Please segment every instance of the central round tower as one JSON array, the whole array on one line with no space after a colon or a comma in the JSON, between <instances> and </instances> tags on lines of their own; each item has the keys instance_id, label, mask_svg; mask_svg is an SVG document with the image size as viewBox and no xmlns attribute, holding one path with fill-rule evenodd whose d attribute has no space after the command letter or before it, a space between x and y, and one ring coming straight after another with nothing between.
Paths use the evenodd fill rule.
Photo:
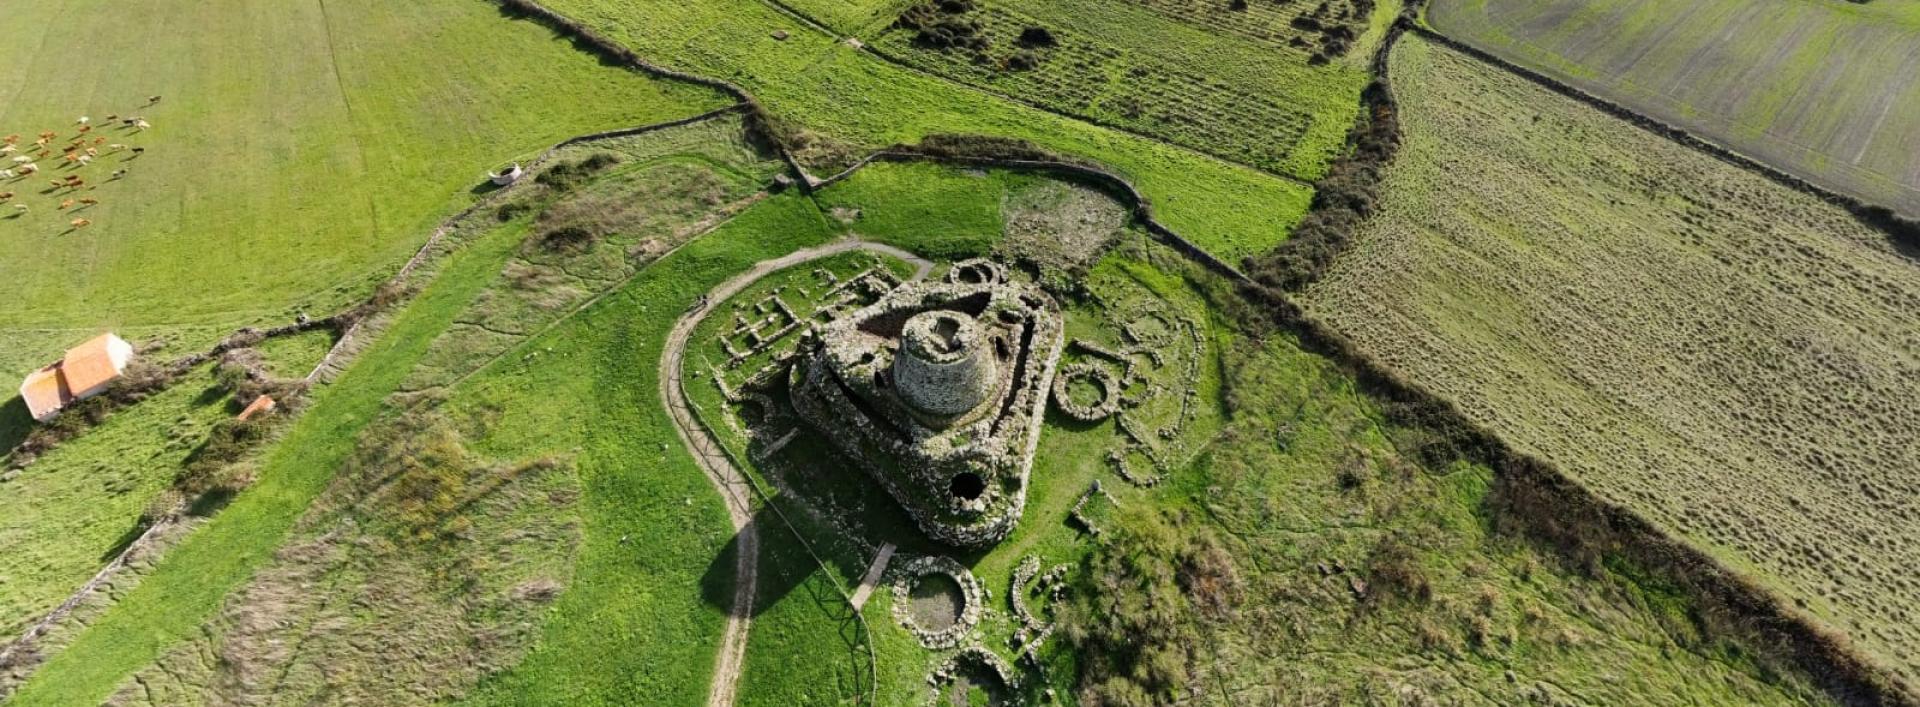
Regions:
<instances>
[{"instance_id":1,"label":"central round tower","mask_svg":"<svg viewBox=\"0 0 1920 707\"><path fill-rule=\"evenodd\" d=\"M943 418L960 416L975 409L993 393L997 380L996 362L992 354L993 348L973 319L960 312L945 310L933 310L916 314L906 322L902 331L899 351L892 365L893 378L901 399L916 411Z\"/></svg>"}]
</instances>

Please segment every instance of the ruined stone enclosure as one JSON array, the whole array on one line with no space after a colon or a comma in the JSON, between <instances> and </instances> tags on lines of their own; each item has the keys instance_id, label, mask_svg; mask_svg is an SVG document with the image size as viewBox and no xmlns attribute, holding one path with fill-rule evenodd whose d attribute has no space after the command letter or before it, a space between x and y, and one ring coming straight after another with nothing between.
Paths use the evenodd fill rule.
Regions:
<instances>
[{"instance_id":1,"label":"ruined stone enclosure","mask_svg":"<svg viewBox=\"0 0 1920 707\"><path fill-rule=\"evenodd\" d=\"M929 537L952 545L973 547L997 542L1013 530L1024 505L1032 459L1064 336L1060 307L1038 287L1011 279L1004 267L990 261L976 260L955 264L942 283L906 283L870 305L823 325L793 373L794 409L883 486Z\"/></svg>"}]
</instances>

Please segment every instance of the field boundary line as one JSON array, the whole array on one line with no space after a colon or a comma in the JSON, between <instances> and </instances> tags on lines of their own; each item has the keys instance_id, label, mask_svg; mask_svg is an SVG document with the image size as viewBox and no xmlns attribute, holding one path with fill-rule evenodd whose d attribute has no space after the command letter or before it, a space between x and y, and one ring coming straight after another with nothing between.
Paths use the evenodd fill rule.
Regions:
<instances>
[{"instance_id":1,"label":"field boundary line","mask_svg":"<svg viewBox=\"0 0 1920 707\"><path fill-rule=\"evenodd\" d=\"M1066 120L1114 131L1221 164L1249 170L1261 175L1279 179L1301 186L1312 187L1312 181L1296 175L1273 171L1213 154L1176 143L1095 117L1072 114L1022 98L940 74L911 64L852 35L843 36L828 26L780 0L760 0L765 4L835 39L851 43L856 50L870 55L898 68L965 90L1024 106Z\"/></svg>"},{"instance_id":2,"label":"field boundary line","mask_svg":"<svg viewBox=\"0 0 1920 707\"><path fill-rule=\"evenodd\" d=\"M1336 328L1312 316L1287 293L1305 288L1319 273L1314 269L1303 282L1281 287L1251 283L1243 291L1250 300L1269 304L1273 324L1296 335L1303 349L1332 361L1354 379L1357 389L1381 404L1388 419L1446 440L1456 457L1484 464L1494 471L1494 513L1515 523L1511 531L1540 544L1555 557L1618 556L1673 584L1713 622L1708 634L1732 638L1802 674L1822 691L1843 704L1920 705L1920 692L1853 647L1847 638L1810 613L1794 608L1779 594L1624 505L1606 499L1547 459L1518 450L1489 428L1470 419L1454 403L1368 355ZM1411 0L1375 55L1376 84L1362 95L1374 110L1364 111L1348 141L1385 140L1368 155L1354 154L1377 177L1396 157L1401 135L1387 62L1393 48L1408 31L1428 39L1439 36L1417 25L1418 0ZM1346 208L1317 198L1307 218L1322 210ZM1351 247L1352 237L1330 244L1337 258ZM1451 47L1451 40L1440 37L1438 44Z\"/></svg>"},{"instance_id":3,"label":"field boundary line","mask_svg":"<svg viewBox=\"0 0 1920 707\"><path fill-rule=\"evenodd\" d=\"M1681 584L1695 600L1712 603L1753 624L1742 627L1741 636L1777 639L1769 649L1810 674L1835 696L1851 702L1919 704L1907 686L1880 671L1805 615L1784 605L1778 597L1694 547L1668 535L1631 510L1604 500L1547 462L1515 451L1496 435L1466 419L1451 402L1401 378L1396 372L1366 356L1330 326L1310 317L1282 292L1261 286L1156 221L1149 202L1118 175L1098 168L1056 163L1123 189L1135 204L1135 215L1151 232L1201 264L1243 286L1252 299L1272 305L1274 322L1299 337L1304 346L1350 371L1374 400L1422 405L1469 436L1476 456L1483 456L1501 484L1541 494L1587 522L1592 533L1584 535L1534 521L1529 529L1536 538L1578 547L1606 537L1635 552L1634 558ZM630 51L530 0L496 0L512 6L530 8L557 25L570 29L596 47L649 68ZM1375 67L1383 67L1392 49L1407 30L1426 36L1440 36L1417 25L1420 0L1411 0L1373 57ZM1835 203L1857 205L1856 216L1875 217L1875 207L1810 186L1818 196L1838 198ZM752 102L738 86L653 67L663 75L686 78L707 85L721 85ZM775 136L774 143L811 188L817 185ZM1036 161L982 157L980 163L1013 166ZM1419 429L1435 429L1435 421L1417 422ZM751 103L755 116L763 115L758 103ZM1372 119L1364 111L1357 124ZM970 158L947 157L958 164ZM1791 183L1807 184L1788 174ZM1391 101L1391 89L1381 86ZM1890 220L1892 212L1879 208Z\"/></svg>"},{"instance_id":4,"label":"field boundary line","mask_svg":"<svg viewBox=\"0 0 1920 707\"><path fill-rule=\"evenodd\" d=\"M1401 421L1414 429L1458 431L1460 456L1494 469L1497 495L1511 501L1503 512L1516 517L1523 533L1558 557L1570 557L1576 548L1621 555L1680 585L1690 600L1733 617L1730 625L1716 629L1804 672L1821 690L1845 704L1920 705L1912 688L1865 657L1812 616L1793 609L1763 585L1659 527L1634 510L1605 499L1546 459L1520 452L1489 429L1470 420L1452 402L1369 357L1335 328L1311 316L1282 290L1263 285L1186 240L1154 218L1152 204L1121 176L1097 166L1052 160L974 155L935 154L905 145L880 150L821 183L823 189L878 161L920 161L1044 171L1096 180L1133 203L1134 216L1149 232L1191 261L1235 283L1250 300L1270 305L1273 324L1296 335L1303 349L1327 359L1348 373L1371 400L1391 406L1418 408L1430 418ZM1391 106L1393 99L1385 68L1391 49L1405 33L1418 27L1403 18L1383 41L1375 57L1382 96ZM1556 510L1559 514L1551 519L1517 513L1527 507ZM1356 130L1372 118L1364 110Z\"/></svg>"},{"instance_id":5,"label":"field boundary line","mask_svg":"<svg viewBox=\"0 0 1920 707\"><path fill-rule=\"evenodd\" d=\"M763 139L777 151L782 160L793 173L810 183L812 178L768 125L768 113L752 94L734 83L664 67L645 60L635 52L582 24L543 5L536 0L489 0L500 5L509 15L528 19L547 26L556 33L631 68L652 76L692 83L714 89L734 98L749 116L749 133Z\"/></svg>"},{"instance_id":6,"label":"field boundary line","mask_svg":"<svg viewBox=\"0 0 1920 707\"><path fill-rule=\"evenodd\" d=\"M240 328L205 351L188 354L165 365L175 376L236 348L243 348L254 335L263 340L325 328L334 328L340 332L334 344L302 381L308 383L323 382L323 371L338 372L351 363L358 339L379 335L379 324L367 324L368 320L382 319L381 312L364 310L370 299L328 317L302 321L263 330L251 326ZM0 664L4 664L22 648L31 648L33 640L45 635L58 622L69 616L84 598L116 574L136 552L146 549L158 532L174 523L173 517L186 506L183 501L169 516L156 521L59 605L0 648ZM701 114L664 122L572 136L546 149L527 166L536 167L550 160L560 149L585 143L632 136L699 123L745 109L742 104L734 104ZM512 190L514 185L492 191L444 221L394 276L381 287L404 285L455 225ZM0 466L11 462L14 449L0 456ZM605 296L604 292L588 303L596 302Z\"/></svg>"},{"instance_id":7,"label":"field boundary line","mask_svg":"<svg viewBox=\"0 0 1920 707\"><path fill-rule=\"evenodd\" d=\"M550 160L562 149L589 142L633 136L699 123L746 109L745 105L737 103L697 115L653 124L603 131L567 138L546 149L524 166L530 174ZM490 206L517 187L517 183L491 191L441 222L415 253L381 288L405 286L414 271L426 262L446 236L460 223L482 209ZM351 324L305 378L308 383L325 382L351 362L352 343L366 329L360 325L368 318L363 318Z\"/></svg>"},{"instance_id":8,"label":"field boundary line","mask_svg":"<svg viewBox=\"0 0 1920 707\"><path fill-rule=\"evenodd\" d=\"M1750 157L1729 146L1629 108L1624 105L1511 61L1461 40L1454 39L1420 23L1411 23L1406 30L1432 42L1598 110L1677 144L1706 154L1732 166L1759 174L1780 185L1844 209L1862 224L1882 233L1910 260L1920 261L1920 221L1907 218L1895 210L1821 185L1810 179Z\"/></svg>"},{"instance_id":9,"label":"field boundary line","mask_svg":"<svg viewBox=\"0 0 1920 707\"><path fill-rule=\"evenodd\" d=\"M444 384L423 389L414 392L437 389L449 390L458 386L514 352L523 343L537 339L618 292L653 265L703 237L730 223L739 215L769 196L770 192L762 190L723 206L719 212L725 216L708 224L702 224L681 242L652 260L641 265L633 272L610 284L592 297L526 335L512 335L520 339L515 345L495 354L455 379Z\"/></svg>"}]
</instances>

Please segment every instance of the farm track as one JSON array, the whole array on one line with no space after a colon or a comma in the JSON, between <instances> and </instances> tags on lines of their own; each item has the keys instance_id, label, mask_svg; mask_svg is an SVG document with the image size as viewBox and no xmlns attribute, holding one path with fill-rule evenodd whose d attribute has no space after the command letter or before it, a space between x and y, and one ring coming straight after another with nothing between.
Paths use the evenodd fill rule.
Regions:
<instances>
[{"instance_id":1,"label":"farm track","mask_svg":"<svg viewBox=\"0 0 1920 707\"><path fill-rule=\"evenodd\" d=\"M916 278L926 277L933 263L908 252L886 245L854 240L845 240L822 246L799 250L778 258L762 261L714 289L677 322L667 338L659 367L660 397L674 421L676 433L722 497L735 531L735 589L709 692L708 706L719 707L734 704L748 640L755 598L759 554L758 532L753 521L755 487L698 418L685 395L684 355L691 333L722 303L768 274L807 262L857 250L865 250L896 257L916 266Z\"/></svg>"},{"instance_id":2,"label":"farm track","mask_svg":"<svg viewBox=\"0 0 1920 707\"><path fill-rule=\"evenodd\" d=\"M667 344L668 355L663 357L661 364L663 401L673 415L682 438L724 498L728 499L729 511L737 531L747 534L752 534L751 516L743 517L734 512L738 509L744 509L744 491L738 487L743 483L751 485L722 453L717 457L708 457L706 451L696 449L694 438L705 436L709 451L717 446L692 417L691 411L686 408L683 392L680 385L667 383L670 359L672 364L670 372L676 380L680 378L682 356L687 337L695 324L709 312L717 299L710 299L707 303L683 319L681 323L686 326L677 326ZM1304 317L1292 302L1277 294L1257 298L1279 307L1282 311L1277 315L1283 324L1296 331L1305 330L1301 335L1310 342L1310 349L1328 356L1349 367L1358 368L1362 378L1384 379L1389 389L1400 386L1406 389L1397 391L1403 395L1420 399L1431 399L1432 395L1421 389L1397 383L1393 374L1382 369L1363 356L1341 349L1336 334L1331 334L1320 324ZM1001 160L982 158L969 160L946 158L948 162L981 164L1019 169L1034 169L1089 173L1125 186L1132 198L1136 216L1157 236L1185 246L1180 251L1190 256L1206 256L1200 262L1244 285L1252 284L1244 275L1188 243L1153 219L1151 209L1126 181L1110 172L1081 165L1014 160ZM1612 507L1602 501L1591 497L1591 493L1581 487L1565 488L1555 484L1567 484L1565 477L1541 462L1522 457L1510 451L1496 439L1490 439L1488 443L1502 454L1537 466L1529 472L1545 477L1548 484L1556 486L1554 490L1580 502L1596 508L1603 513L1624 518L1627 532L1649 532L1636 525L1637 517L1629 510ZM728 638L724 648L744 653L747 616L742 611L741 596L746 596L745 608L751 609L752 590L742 592L736 589L734 617L729 617ZM845 242L802 251L771 261L764 261L743 277L752 276L727 293L732 293L780 266L769 266L765 272L761 272L762 266L795 258L811 251L833 250L817 253L811 257L823 257L856 248L875 246L856 242ZM720 669L716 670L714 688L709 698L724 697L729 703L733 694L733 683L737 682L740 665L740 654L735 654L732 660L728 661L728 650L723 649ZM751 585L755 579L751 561L743 560L744 570L739 576L740 584ZM942 158L906 153L897 153L881 159L932 159L939 162ZM1381 57L1391 48L1396 34L1381 44ZM798 172L798 167L783 147L780 152ZM1713 571L1726 572L1710 561L1699 557ZM1779 610L1778 606L1766 606L1759 613L1768 614ZM1807 185L1818 193L1834 196L1846 203L1846 199ZM531 5L520 0L505 0L513 5ZM691 79L710 85L718 82L697 78ZM588 35L591 43L604 42L594 35ZM753 557L754 553L742 551L741 558ZM1447 43L1452 41L1436 35L1436 41ZM689 424L697 432L690 438L688 432ZM708 467L708 462L717 462L725 466ZM736 619L739 623L738 636L734 635ZM750 104L752 99L741 92L741 96ZM803 262L809 258L801 257L792 263ZM677 408L670 400L680 399ZM1375 386L1382 385L1381 380L1373 380ZM564 23L572 29L579 29L568 22ZM1862 208L1866 208L1862 203L1850 202ZM1416 27L1415 32L1428 33ZM1516 73L1524 72L1515 66ZM1490 437L1490 433L1476 432ZM726 110L739 109L737 105ZM722 686L723 678L728 684Z\"/></svg>"}]
</instances>

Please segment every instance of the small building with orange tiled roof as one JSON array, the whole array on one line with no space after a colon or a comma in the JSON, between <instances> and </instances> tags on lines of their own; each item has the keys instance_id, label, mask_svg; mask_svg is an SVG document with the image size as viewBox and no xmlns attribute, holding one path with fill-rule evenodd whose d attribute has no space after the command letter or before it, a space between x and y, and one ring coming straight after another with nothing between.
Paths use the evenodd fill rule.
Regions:
<instances>
[{"instance_id":1,"label":"small building with orange tiled roof","mask_svg":"<svg viewBox=\"0 0 1920 707\"><path fill-rule=\"evenodd\" d=\"M61 360L30 373L20 387L20 394L34 419L43 422L50 419L66 406L101 393L124 373L134 356L132 345L112 333L105 333L69 350Z\"/></svg>"}]
</instances>

